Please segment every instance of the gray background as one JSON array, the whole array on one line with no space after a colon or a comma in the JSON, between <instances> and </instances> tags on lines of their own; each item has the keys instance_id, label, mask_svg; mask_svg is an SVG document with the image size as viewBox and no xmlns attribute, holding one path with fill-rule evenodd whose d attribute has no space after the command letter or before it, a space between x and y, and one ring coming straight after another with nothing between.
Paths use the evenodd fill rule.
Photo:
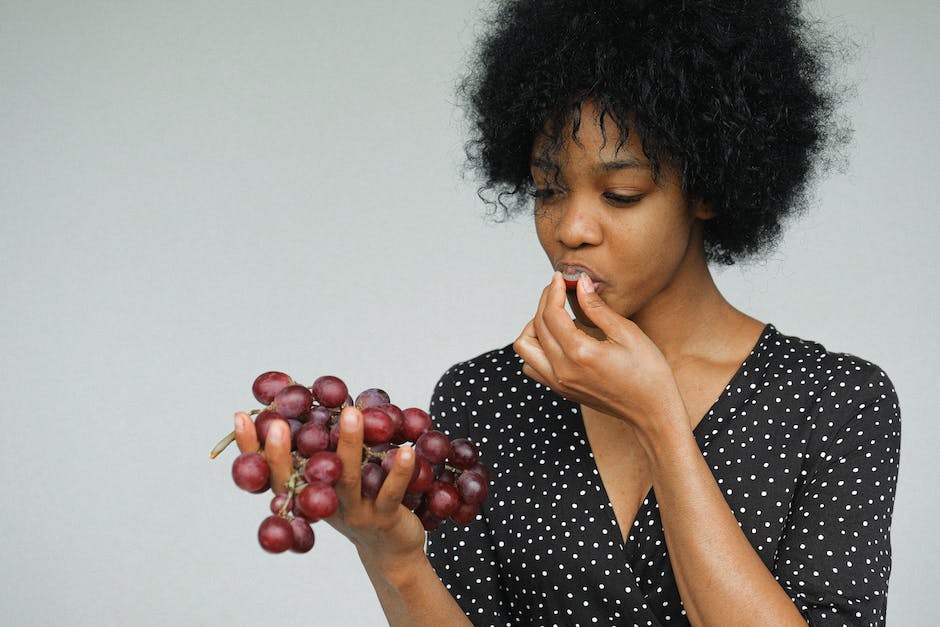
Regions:
<instances>
[{"instance_id":1,"label":"gray background","mask_svg":"<svg viewBox=\"0 0 940 627\"><path fill-rule=\"evenodd\" d=\"M253 406L249 385L257 373L275 367L307 380L324 373L340 374L355 388L384 386L400 405L426 405L436 378L449 364L511 341L531 314L550 272L527 221L500 226L484 220L473 181L461 177L463 129L452 91L478 22L478 2L402 2L0 2L0 397L4 401L0 539L0 623L14 625L293 625L359 625L383 621L377 603L348 542L319 523L317 547L307 555L268 556L254 542L268 500L235 490L228 475L233 451L210 463L207 450L229 428L232 411ZM719 272L718 281L734 304L781 329L872 360L886 369L900 391L904 420L902 467L894 528L895 557L889 604L890 624L923 625L939 621L935 597L938 570L936 478L937 279L940 189L933 161L938 143L937 3L930 1L833 0L808 6L865 45L846 72L858 93L845 109L857 128L849 168L820 184L813 210L791 226L781 247L761 263Z\"/></svg>"}]
</instances>

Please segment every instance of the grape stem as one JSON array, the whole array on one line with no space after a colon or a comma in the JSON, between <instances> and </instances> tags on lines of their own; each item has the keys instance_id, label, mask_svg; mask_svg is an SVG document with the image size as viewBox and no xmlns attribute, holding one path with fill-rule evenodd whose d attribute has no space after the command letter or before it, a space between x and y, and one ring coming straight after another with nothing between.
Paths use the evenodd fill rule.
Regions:
<instances>
[{"instance_id":1,"label":"grape stem","mask_svg":"<svg viewBox=\"0 0 940 627\"><path fill-rule=\"evenodd\" d=\"M235 431L233 430L219 441L212 450L209 455L210 459L214 459L232 443L235 439Z\"/></svg>"}]
</instances>

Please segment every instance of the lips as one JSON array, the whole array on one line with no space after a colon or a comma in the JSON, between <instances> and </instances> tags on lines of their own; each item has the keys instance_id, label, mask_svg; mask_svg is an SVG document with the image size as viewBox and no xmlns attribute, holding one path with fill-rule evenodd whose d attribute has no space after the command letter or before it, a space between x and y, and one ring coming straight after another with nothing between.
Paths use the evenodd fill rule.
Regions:
<instances>
[{"instance_id":1,"label":"lips","mask_svg":"<svg viewBox=\"0 0 940 627\"><path fill-rule=\"evenodd\" d=\"M578 280L582 273L587 275L590 280L594 283L595 291L599 287L601 282L591 269L583 265L576 263L560 262L554 267L557 271L561 272L568 290L572 290L576 289Z\"/></svg>"}]
</instances>

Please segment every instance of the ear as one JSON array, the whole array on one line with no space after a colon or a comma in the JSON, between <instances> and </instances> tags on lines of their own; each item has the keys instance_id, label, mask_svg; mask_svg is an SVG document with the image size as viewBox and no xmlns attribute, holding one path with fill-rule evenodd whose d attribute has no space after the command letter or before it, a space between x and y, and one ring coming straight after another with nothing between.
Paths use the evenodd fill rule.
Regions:
<instances>
[{"instance_id":1,"label":"ear","mask_svg":"<svg viewBox=\"0 0 940 627\"><path fill-rule=\"evenodd\" d=\"M717 213L710 204L700 200L693 202L692 209L692 216L700 220L706 221L716 217Z\"/></svg>"}]
</instances>

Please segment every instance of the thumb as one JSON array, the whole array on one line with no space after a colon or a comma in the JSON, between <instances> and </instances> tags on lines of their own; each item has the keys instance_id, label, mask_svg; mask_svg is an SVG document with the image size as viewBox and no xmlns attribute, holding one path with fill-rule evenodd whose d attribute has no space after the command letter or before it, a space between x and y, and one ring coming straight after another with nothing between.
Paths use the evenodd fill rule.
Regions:
<instances>
[{"instance_id":1,"label":"thumb","mask_svg":"<svg viewBox=\"0 0 940 627\"><path fill-rule=\"evenodd\" d=\"M578 303L582 311L608 338L615 339L620 335L619 331L624 321L623 317L610 308L596 292L592 280L583 272L577 283L577 295Z\"/></svg>"}]
</instances>

